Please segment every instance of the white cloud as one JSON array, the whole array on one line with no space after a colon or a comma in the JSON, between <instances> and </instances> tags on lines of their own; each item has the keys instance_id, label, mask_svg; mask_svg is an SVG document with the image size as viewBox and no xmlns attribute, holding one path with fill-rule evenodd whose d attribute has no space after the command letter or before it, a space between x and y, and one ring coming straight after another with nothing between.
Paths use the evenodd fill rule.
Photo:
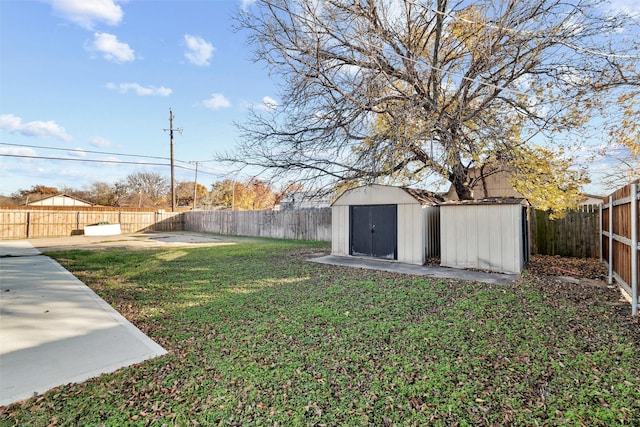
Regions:
<instances>
[{"instance_id":1,"label":"white cloud","mask_svg":"<svg viewBox=\"0 0 640 427\"><path fill-rule=\"evenodd\" d=\"M10 133L18 133L27 136L41 137L43 138L50 137L65 141L71 141L72 137L66 133L65 129L57 124L53 121L34 121L23 123L22 119L12 114L6 114L4 115L0 115L0 129L1 129Z\"/></svg>"},{"instance_id":2,"label":"white cloud","mask_svg":"<svg viewBox=\"0 0 640 427\"><path fill-rule=\"evenodd\" d=\"M264 96L262 100L262 104L257 105L255 108L259 110L270 111L276 109L278 105L278 102L272 98L268 96Z\"/></svg>"},{"instance_id":3,"label":"white cloud","mask_svg":"<svg viewBox=\"0 0 640 427\"><path fill-rule=\"evenodd\" d=\"M67 154L71 157L81 158L85 158L87 155L87 154L83 148L78 147L72 151L68 151Z\"/></svg>"},{"instance_id":4,"label":"white cloud","mask_svg":"<svg viewBox=\"0 0 640 427\"><path fill-rule=\"evenodd\" d=\"M141 96L169 96L172 92L172 90L163 86L160 87L150 86L145 87L137 83L122 83L118 84L109 82L106 86L109 90L114 90L120 93L127 93L132 90L136 95Z\"/></svg>"},{"instance_id":5,"label":"white cloud","mask_svg":"<svg viewBox=\"0 0 640 427\"><path fill-rule=\"evenodd\" d=\"M244 11L248 10L248 8L254 4L255 4L256 0L241 0L241 9Z\"/></svg>"},{"instance_id":6,"label":"white cloud","mask_svg":"<svg viewBox=\"0 0 640 427\"><path fill-rule=\"evenodd\" d=\"M123 12L121 8L117 3L122 0L51 0L51 5L55 13L64 18L75 23L80 26L87 29L93 29L96 23L102 23L113 26L118 25L121 21L123 16Z\"/></svg>"},{"instance_id":7,"label":"white cloud","mask_svg":"<svg viewBox=\"0 0 640 427\"><path fill-rule=\"evenodd\" d=\"M0 154L10 155L25 156L31 156L36 155L36 151L34 149L26 147L14 147L8 146L6 147L0 147Z\"/></svg>"},{"instance_id":8,"label":"white cloud","mask_svg":"<svg viewBox=\"0 0 640 427\"><path fill-rule=\"evenodd\" d=\"M121 63L134 61L135 57L135 54L134 50L130 48L128 44L120 42L115 35L107 33L100 33L98 32L94 34L94 39L92 44L88 46L89 50L100 52L104 58L110 61Z\"/></svg>"},{"instance_id":9,"label":"white cloud","mask_svg":"<svg viewBox=\"0 0 640 427\"><path fill-rule=\"evenodd\" d=\"M186 45L185 57L194 65L203 66L208 66L215 50L214 46L206 41L202 37L185 34L184 38Z\"/></svg>"},{"instance_id":10,"label":"white cloud","mask_svg":"<svg viewBox=\"0 0 640 427\"><path fill-rule=\"evenodd\" d=\"M102 148L111 147L112 145L111 141L106 138L98 136L95 136L90 139L90 143L92 146Z\"/></svg>"},{"instance_id":11,"label":"white cloud","mask_svg":"<svg viewBox=\"0 0 640 427\"><path fill-rule=\"evenodd\" d=\"M230 107L231 105L230 101L223 95L218 93L213 93L209 99L203 101L202 104L206 107L212 109L217 109Z\"/></svg>"},{"instance_id":12,"label":"white cloud","mask_svg":"<svg viewBox=\"0 0 640 427\"><path fill-rule=\"evenodd\" d=\"M640 16L640 2L637 0L612 0L610 7L612 10L620 12L629 14L635 16Z\"/></svg>"}]
</instances>

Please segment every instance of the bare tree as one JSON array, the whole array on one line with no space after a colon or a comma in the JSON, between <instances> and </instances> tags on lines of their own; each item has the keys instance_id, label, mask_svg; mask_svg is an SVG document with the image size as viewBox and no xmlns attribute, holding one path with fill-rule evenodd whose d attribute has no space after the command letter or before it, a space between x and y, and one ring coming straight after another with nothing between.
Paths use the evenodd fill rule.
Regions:
<instances>
[{"instance_id":1,"label":"bare tree","mask_svg":"<svg viewBox=\"0 0 640 427\"><path fill-rule=\"evenodd\" d=\"M594 0L482 0L475 1L421 0L259 0L237 15L238 29L247 30L249 43L255 49L255 59L266 63L282 84L281 104L252 112L248 121L240 125L242 139L235 151L219 155L220 159L244 166L263 168L271 177L285 176L296 181L331 186L346 182L379 182L400 176L416 183L434 174L451 182L461 200L471 198L470 169L499 158L505 161L535 148L534 142L567 148L587 129L591 119L609 102L611 93L638 84L638 40L630 37L640 26L631 16L607 12L604 1Z\"/></svg>"},{"instance_id":2,"label":"bare tree","mask_svg":"<svg viewBox=\"0 0 640 427\"><path fill-rule=\"evenodd\" d=\"M201 200L207 196L208 192L207 188L203 185L194 182L183 181L185 182L177 182L175 193L176 193L176 201L178 206L187 206L191 205L195 208L193 205L194 201L194 187L196 191L196 200Z\"/></svg>"},{"instance_id":3,"label":"bare tree","mask_svg":"<svg viewBox=\"0 0 640 427\"><path fill-rule=\"evenodd\" d=\"M608 161L610 167L603 173L603 181L608 190L612 191L640 178L640 90L626 91L619 96L617 104L612 108L603 112L603 116L614 119L604 122L610 138L602 153Z\"/></svg>"},{"instance_id":4,"label":"bare tree","mask_svg":"<svg viewBox=\"0 0 640 427\"><path fill-rule=\"evenodd\" d=\"M118 188L114 185L104 182L95 181L91 183L86 191L88 195L88 200L103 206L117 206L120 198L123 194L118 194Z\"/></svg>"},{"instance_id":5,"label":"bare tree","mask_svg":"<svg viewBox=\"0 0 640 427\"><path fill-rule=\"evenodd\" d=\"M29 189L21 189L14 193L14 196L23 197L31 195L44 196L50 196L60 194L60 190L55 187L51 187L43 185L34 185Z\"/></svg>"},{"instance_id":6,"label":"bare tree","mask_svg":"<svg viewBox=\"0 0 640 427\"><path fill-rule=\"evenodd\" d=\"M125 188L130 200L130 205L137 195L138 207L155 206L162 206L167 204L168 200L169 183L167 178L155 172L138 172L127 176L125 181L116 185L116 188L120 189Z\"/></svg>"},{"instance_id":7,"label":"bare tree","mask_svg":"<svg viewBox=\"0 0 640 427\"><path fill-rule=\"evenodd\" d=\"M607 169L602 172L602 177L603 183L607 191L614 191L636 180L640 179L640 154L634 154L627 149L622 147L609 147L607 157L608 164ZM636 143L640 146L640 140Z\"/></svg>"}]
</instances>

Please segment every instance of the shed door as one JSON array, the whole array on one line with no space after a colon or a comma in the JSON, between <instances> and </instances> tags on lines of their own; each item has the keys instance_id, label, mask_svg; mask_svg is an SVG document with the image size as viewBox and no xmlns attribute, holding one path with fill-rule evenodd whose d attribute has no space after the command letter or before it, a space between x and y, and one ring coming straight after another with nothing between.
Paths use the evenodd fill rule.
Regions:
<instances>
[{"instance_id":1,"label":"shed door","mask_svg":"<svg viewBox=\"0 0 640 427\"><path fill-rule=\"evenodd\" d=\"M397 259L397 205L369 205L365 206L350 206L350 254L358 256L366 256L389 259Z\"/></svg>"}]
</instances>

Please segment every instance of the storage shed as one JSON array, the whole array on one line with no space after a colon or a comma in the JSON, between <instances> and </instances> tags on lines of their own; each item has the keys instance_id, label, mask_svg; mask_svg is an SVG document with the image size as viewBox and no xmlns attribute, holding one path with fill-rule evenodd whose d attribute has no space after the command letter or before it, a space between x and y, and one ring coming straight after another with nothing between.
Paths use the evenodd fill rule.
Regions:
<instances>
[{"instance_id":1,"label":"storage shed","mask_svg":"<svg viewBox=\"0 0 640 427\"><path fill-rule=\"evenodd\" d=\"M446 267L479 269L505 273L519 273L525 268L529 258L528 201L520 198L510 198L508 199L487 199L466 201L448 202L440 205L441 221L441 265Z\"/></svg>"},{"instance_id":2,"label":"storage shed","mask_svg":"<svg viewBox=\"0 0 640 427\"><path fill-rule=\"evenodd\" d=\"M368 185L345 191L332 205L332 255L370 257L394 260L414 264L424 264L427 258L439 255L440 245L440 233L438 199L434 194L419 190L381 185Z\"/></svg>"}]
</instances>

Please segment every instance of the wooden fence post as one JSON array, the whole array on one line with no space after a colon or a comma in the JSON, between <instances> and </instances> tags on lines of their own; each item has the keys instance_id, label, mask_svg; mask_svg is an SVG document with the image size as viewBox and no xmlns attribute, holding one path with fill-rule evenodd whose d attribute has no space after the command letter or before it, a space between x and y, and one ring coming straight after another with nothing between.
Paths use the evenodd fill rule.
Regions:
<instances>
[{"instance_id":1,"label":"wooden fence post","mask_svg":"<svg viewBox=\"0 0 640 427\"><path fill-rule=\"evenodd\" d=\"M599 206L599 232L598 236L599 244L599 253L600 261L602 264L603 260L603 244L602 240L603 228L603 220L602 222L603 214L603 206L601 203Z\"/></svg>"},{"instance_id":2,"label":"wooden fence post","mask_svg":"<svg viewBox=\"0 0 640 427\"><path fill-rule=\"evenodd\" d=\"M608 207L609 213L609 243L608 266L608 284L613 284L613 244L614 240L613 238L614 234L613 225L613 197L611 194L609 197L609 209Z\"/></svg>"},{"instance_id":3,"label":"wooden fence post","mask_svg":"<svg viewBox=\"0 0 640 427\"><path fill-rule=\"evenodd\" d=\"M31 212L27 212L26 219L26 234L28 240L31 236Z\"/></svg>"},{"instance_id":4,"label":"wooden fence post","mask_svg":"<svg viewBox=\"0 0 640 427\"><path fill-rule=\"evenodd\" d=\"M639 253L638 244L638 184L632 184L631 187L631 278L632 300L632 315L638 315L638 251Z\"/></svg>"}]
</instances>

